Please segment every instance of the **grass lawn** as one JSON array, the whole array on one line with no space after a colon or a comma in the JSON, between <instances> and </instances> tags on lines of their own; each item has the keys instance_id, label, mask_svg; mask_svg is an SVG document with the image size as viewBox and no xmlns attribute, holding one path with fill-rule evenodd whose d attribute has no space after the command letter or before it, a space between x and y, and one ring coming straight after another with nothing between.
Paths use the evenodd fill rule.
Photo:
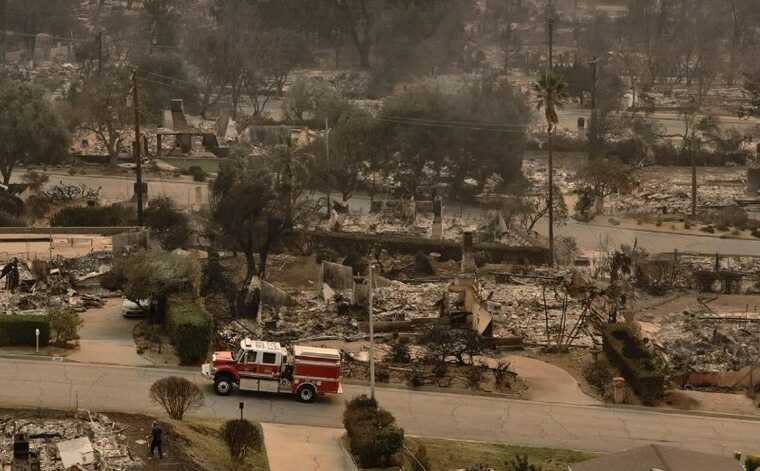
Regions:
<instances>
[{"instance_id":1,"label":"grass lawn","mask_svg":"<svg viewBox=\"0 0 760 471\"><path fill-rule=\"evenodd\" d=\"M429 471L449 471L466 468L476 464L481 464L499 471L511 471L507 464L517 455L527 455L532 464L543 466L542 471L566 471L569 464L575 463L594 458L599 455L591 453L560 449L540 448L532 448L499 444L494 444L463 442L444 440L411 438L407 440L410 449L416 449L415 445L420 444L425 446L431 467Z\"/></svg>"},{"instance_id":2,"label":"grass lawn","mask_svg":"<svg viewBox=\"0 0 760 471\"><path fill-rule=\"evenodd\" d=\"M188 418L183 421L170 421L176 435L187 441L186 452L191 455L197 463L201 463L206 470L213 471L226 471L232 469L232 462L226 445L219 435L219 431L225 421L219 420ZM268 462L264 446L262 433L262 440L259 450L249 454L244 465L240 469L255 471L269 471Z\"/></svg>"}]
</instances>

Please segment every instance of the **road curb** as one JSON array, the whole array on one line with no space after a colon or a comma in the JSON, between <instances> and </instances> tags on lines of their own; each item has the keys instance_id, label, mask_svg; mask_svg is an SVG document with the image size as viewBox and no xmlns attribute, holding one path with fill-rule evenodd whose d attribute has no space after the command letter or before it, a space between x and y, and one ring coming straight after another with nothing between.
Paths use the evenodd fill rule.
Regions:
<instances>
[{"instance_id":1,"label":"road curb","mask_svg":"<svg viewBox=\"0 0 760 471\"><path fill-rule=\"evenodd\" d=\"M719 235L691 233L668 231L660 231L651 229L647 229L635 227L621 226L615 226L607 224L591 223L582 223L576 222L575 224L579 226L593 227L608 230L623 230L633 232L638 232L658 235L671 236L693 237L720 240L736 240L760 243L760 239L745 237L739 237L728 235Z\"/></svg>"}]
</instances>

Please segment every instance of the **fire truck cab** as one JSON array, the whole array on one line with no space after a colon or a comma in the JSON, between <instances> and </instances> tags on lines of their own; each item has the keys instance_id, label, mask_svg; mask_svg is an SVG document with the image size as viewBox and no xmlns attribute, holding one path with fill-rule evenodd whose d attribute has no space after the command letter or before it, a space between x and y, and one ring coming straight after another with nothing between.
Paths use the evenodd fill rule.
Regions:
<instances>
[{"instance_id":1,"label":"fire truck cab","mask_svg":"<svg viewBox=\"0 0 760 471\"><path fill-rule=\"evenodd\" d=\"M341 355L339 350L304 346L294 346L291 351L283 347L278 343L243 339L237 352L215 352L212 356L212 362L202 365L202 375L213 381L216 393L220 395L228 395L236 388L249 391L296 394L302 402L312 402L317 395L342 393L341 378Z\"/></svg>"}]
</instances>

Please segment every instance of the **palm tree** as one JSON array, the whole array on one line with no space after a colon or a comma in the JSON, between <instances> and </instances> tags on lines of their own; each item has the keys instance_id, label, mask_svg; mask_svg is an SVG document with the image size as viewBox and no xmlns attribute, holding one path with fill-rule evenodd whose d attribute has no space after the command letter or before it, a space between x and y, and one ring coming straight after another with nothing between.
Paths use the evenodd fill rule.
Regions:
<instances>
[{"instance_id":1,"label":"palm tree","mask_svg":"<svg viewBox=\"0 0 760 471\"><path fill-rule=\"evenodd\" d=\"M560 75L553 73L549 73L543 75L538 81L533 84L533 88L537 101L537 108L540 112L543 108L550 135L559 121L557 111L562 109L569 97L566 83Z\"/></svg>"},{"instance_id":2,"label":"palm tree","mask_svg":"<svg viewBox=\"0 0 760 471\"><path fill-rule=\"evenodd\" d=\"M537 99L537 110L544 110L545 119L547 124L548 142L548 193L549 239L550 263L554 265L554 204L553 163L553 133L559 121L557 110L561 110L568 98L567 85L561 77L553 72L548 72L541 77L532 87Z\"/></svg>"}]
</instances>

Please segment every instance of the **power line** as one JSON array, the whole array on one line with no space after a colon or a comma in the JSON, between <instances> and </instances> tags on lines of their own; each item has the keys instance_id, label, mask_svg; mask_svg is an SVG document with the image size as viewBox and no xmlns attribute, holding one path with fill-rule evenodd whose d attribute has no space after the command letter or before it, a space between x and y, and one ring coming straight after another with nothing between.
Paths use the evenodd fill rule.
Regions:
<instances>
[{"instance_id":1,"label":"power line","mask_svg":"<svg viewBox=\"0 0 760 471\"><path fill-rule=\"evenodd\" d=\"M389 115L391 116L383 116L383 118L408 121L413 122L439 124L459 125L468 126L477 126L481 127L485 126L503 129L526 129L528 126L520 125L503 125L499 123L479 121L453 120L439 120L431 118L419 118Z\"/></svg>"},{"instance_id":2,"label":"power line","mask_svg":"<svg viewBox=\"0 0 760 471\"><path fill-rule=\"evenodd\" d=\"M453 124L437 123L414 122L410 121L400 120L384 117L377 117L378 120L401 125L441 128L460 129L464 130L496 132L508 134L522 134L526 132L527 128L512 129L506 128L489 127L475 126L476 125L466 126Z\"/></svg>"},{"instance_id":3,"label":"power line","mask_svg":"<svg viewBox=\"0 0 760 471\"><path fill-rule=\"evenodd\" d=\"M37 38L41 34L45 34L47 38L64 42L90 42L94 43L94 39L87 39L71 37L66 37L54 36L43 33L36 34L30 33L26 33L14 31L5 31L8 38L16 37Z\"/></svg>"}]
</instances>

